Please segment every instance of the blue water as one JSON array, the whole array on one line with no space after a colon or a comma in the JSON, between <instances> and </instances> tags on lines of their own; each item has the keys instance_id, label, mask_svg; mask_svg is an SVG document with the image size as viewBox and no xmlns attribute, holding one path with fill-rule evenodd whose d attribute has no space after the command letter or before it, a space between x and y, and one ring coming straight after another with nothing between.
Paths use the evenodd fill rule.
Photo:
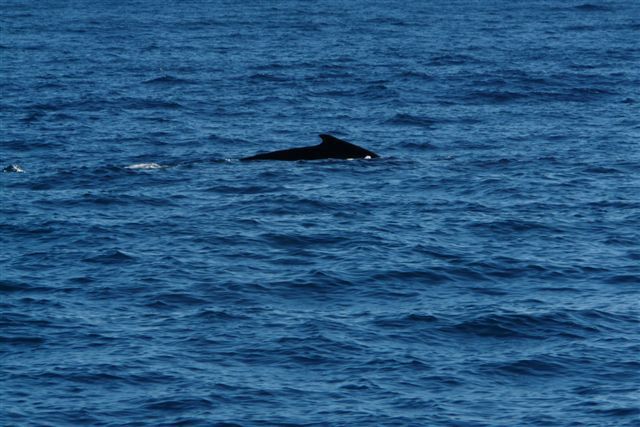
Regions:
<instances>
[{"instance_id":1,"label":"blue water","mask_svg":"<svg viewBox=\"0 0 640 427\"><path fill-rule=\"evenodd\" d=\"M18 164L24 172L0 172L0 275L1 307L0 424L7 426L277 426L628 426L640 424L640 3L632 1L337 1L46 1L0 0L0 168ZM375 160L244 163L236 159L260 152L319 143L318 133L329 133L381 154Z\"/></svg>"}]
</instances>

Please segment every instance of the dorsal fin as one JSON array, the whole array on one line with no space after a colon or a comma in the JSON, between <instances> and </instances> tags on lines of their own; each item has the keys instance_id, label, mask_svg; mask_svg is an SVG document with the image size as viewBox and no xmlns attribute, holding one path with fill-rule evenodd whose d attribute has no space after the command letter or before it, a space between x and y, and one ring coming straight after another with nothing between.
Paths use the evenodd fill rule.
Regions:
<instances>
[{"instance_id":1,"label":"dorsal fin","mask_svg":"<svg viewBox=\"0 0 640 427\"><path fill-rule=\"evenodd\" d=\"M351 145L351 144L345 141L339 139L331 135L327 134L321 134L319 135L322 140L321 146L322 145L342 145L346 144Z\"/></svg>"}]
</instances>

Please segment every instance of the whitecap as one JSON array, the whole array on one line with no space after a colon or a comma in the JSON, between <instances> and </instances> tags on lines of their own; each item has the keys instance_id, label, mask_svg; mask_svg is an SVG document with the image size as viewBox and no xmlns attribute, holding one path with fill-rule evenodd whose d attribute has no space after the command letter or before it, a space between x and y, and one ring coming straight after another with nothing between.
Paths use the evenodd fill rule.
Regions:
<instances>
[{"instance_id":1,"label":"whitecap","mask_svg":"<svg viewBox=\"0 0 640 427\"><path fill-rule=\"evenodd\" d=\"M127 169L142 169L146 170L151 169L159 169L164 167L156 163L137 163L124 167Z\"/></svg>"}]
</instances>

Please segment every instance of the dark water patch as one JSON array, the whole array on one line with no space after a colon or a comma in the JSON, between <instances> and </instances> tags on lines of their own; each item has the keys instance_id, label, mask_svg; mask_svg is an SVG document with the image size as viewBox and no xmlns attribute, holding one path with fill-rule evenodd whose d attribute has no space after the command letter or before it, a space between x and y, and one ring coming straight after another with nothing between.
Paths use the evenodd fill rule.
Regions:
<instances>
[{"instance_id":1,"label":"dark water patch","mask_svg":"<svg viewBox=\"0 0 640 427\"><path fill-rule=\"evenodd\" d=\"M580 293L580 289L572 287L562 286L552 287L548 286L544 286L542 287L538 287L537 290L544 292L550 292L573 293L578 294Z\"/></svg>"},{"instance_id":2,"label":"dark water patch","mask_svg":"<svg viewBox=\"0 0 640 427\"><path fill-rule=\"evenodd\" d=\"M15 49L24 51L31 52L43 51L47 49L47 45L45 44L23 44L21 45L17 45L11 48L11 49Z\"/></svg>"},{"instance_id":3,"label":"dark water patch","mask_svg":"<svg viewBox=\"0 0 640 427\"><path fill-rule=\"evenodd\" d=\"M585 32L594 31L598 29L596 26L590 25L571 25L573 26L568 26L564 28L565 30L570 31L581 32Z\"/></svg>"},{"instance_id":4,"label":"dark water patch","mask_svg":"<svg viewBox=\"0 0 640 427\"><path fill-rule=\"evenodd\" d=\"M486 287L474 287L469 289L474 292L482 295L495 296L502 296L509 295L509 292L505 290L496 288Z\"/></svg>"},{"instance_id":5,"label":"dark water patch","mask_svg":"<svg viewBox=\"0 0 640 427\"><path fill-rule=\"evenodd\" d=\"M206 189L205 191L223 194L261 194L278 192L282 192L282 187L272 187L257 185L251 185L243 187L239 187L230 185L217 185Z\"/></svg>"},{"instance_id":6,"label":"dark water patch","mask_svg":"<svg viewBox=\"0 0 640 427\"><path fill-rule=\"evenodd\" d=\"M56 230L55 223L49 221L39 224L0 224L0 230L6 233L16 236L41 236L39 235L54 233ZM58 225L61 223L57 223Z\"/></svg>"},{"instance_id":7,"label":"dark water patch","mask_svg":"<svg viewBox=\"0 0 640 427\"><path fill-rule=\"evenodd\" d=\"M31 114L40 114L41 117L43 117L45 112L53 112L58 111L63 108L66 104L62 103L58 104L48 103L37 103L28 106L29 109L35 112Z\"/></svg>"},{"instance_id":8,"label":"dark water patch","mask_svg":"<svg viewBox=\"0 0 640 427\"><path fill-rule=\"evenodd\" d=\"M433 118L416 116L408 114L397 114L385 122L386 124L402 126L413 126L425 128L431 128L438 124L442 123L440 120Z\"/></svg>"},{"instance_id":9,"label":"dark water patch","mask_svg":"<svg viewBox=\"0 0 640 427\"><path fill-rule=\"evenodd\" d=\"M343 211L344 207L341 203L328 199L318 199L301 196L291 192L287 195L276 194L270 195L259 195L253 200L258 202L259 207L255 212L262 214L286 215L293 214L310 214L319 212L328 213ZM258 176L265 179L269 176L278 172L267 171L262 173ZM265 198L274 203L260 203L261 198Z\"/></svg>"},{"instance_id":10,"label":"dark water patch","mask_svg":"<svg viewBox=\"0 0 640 427\"><path fill-rule=\"evenodd\" d=\"M106 107L117 104L120 107L119 101L88 97L78 99L69 98L63 99L59 99L54 102L38 103L32 104L24 107L28 112L28 116L40 114L42 118L54 117L52 118L60 117L64 114L70 117L75 117L63 112L73 111L92 112L100 112L104 111ZM57 115L52 115L50 116L43 113L60 113Z\"/></svg>"},{"instance_id":11,"label":"dark water patch","mask_svg":"<svg viewBox=\"0 0 640 427\"><path fill-rule=\"evenodd\" d=\"M512 219L507 220L500 220L488 222L472 223L470 225L473 229L484 230L497 233L537 233L541 232L557 234L562 234L564 231L551 225L535 221L527 221Z\"/></svg>"},{"instance_id":12,"label":"dark water patch","mask_svg":"<svg viewBox=\"0 0 640 427\"><path fill-rule=\"evenodd\" d=\"M588 173L597 174L608 174L623 173L621 170L614 168L599 166L592 166L585 169L584 172Z\"/></svg>"},{"instance_id":13,"label":"dark water patch","mask_svg":"<svg viewBox=\"0 0 640 427\"><path fill-rule=\"evenodd\" d=\"M211 400L203 398L185 398L181 399L168 399L170 400L161 399L163 400L155 399L143 404L145 408L153 411L174 412L182 412L192 410L199 410L208 409L213 407L213 403Z\"/></svg>"},{"instance_id":14,"label":"dark water patch","mask_svg":"<svg viewBox=\"0 0 640 427\"><path fill-rule=\"evenodd\" d=\"M577 100L582 100L587 101L599 99L607 96L618 95L620 94L616 91L605 89L598 87L578 87L572 89L567 95Z\"/></svg>"},{"instance_id":15,"label":"dark water patch","mask_svg":"<svg viewBox=\"0 0 640 427\"><path fill-rule=\"evenodd\" d=\"M447 247L430 245L420 243L414 246L413 250L419 253L433 258L455 263L462 261L464 258L465 253L457 253L452 249Z\"/></svg>"},{"instance_id":16,"label":"dark water patch","mask_svg":"<svg viewBox=\"0 0 640 427\"><path fill-rule=\"evenodd\" d=\"M640 201L630 200L601 199L603 200L591 200L586 202L585 205L586 207L594 209L619 209L625 211L634 210L640 208Z\"/></svg>"},{"instance_id":17,"label":"dark water patch","mask_svg":"<svg viewBox=\"0 0 640 427\"><path fill-rule=\"evenodd\" d=\"M260 236L261 241L262 240L268 241L270 244L287 248L300 248L324 245L329 245L338 244L342 240L330 234L321 233L304 235L294 234L266 233Z\"/></svg>"},{"instance_id":18,"label":"dark water patch","mask_svg":"<svg viewBox=\"0 0 640 427\"><path fill-rule=\"evenodd\" d=\"M190 306L196 306L200 305L207 304L207 300L197 297L196 296L178 292L168 293L160 294L155 297L153 301L147 303L147 305L155 307L162 307L169 308L167 307Z\"/></svg>"},{"instance_id":19,"label":"dark water patch","mask_svg":"<svg viewBox=\"0 0 640 427\"><path fill-rule=\"evenodd\" d=\"M573 8L573 9L584 12L606 12L613 11L613 8L610 6L602 4L598 4L584 3L585 4L578 5Z\"/></svg>"},{"instance_id":20,"label":"dark water patch","mask_svg":"<svg viewBox=\"0 0 640 427\"><path fill-rule=\"evenodd\" d=\"M415 313L411 313L411 314L399 316L378 316L373 320L373 324L380 327L399 328L410 328L424 324L422 323L429 324L439 321L437 317L429 314Z\"/></svg>"},{"instance_id":21,"label":"dark water patch","mask_svg":"<svg viewBox=\"0 0 640 427\"><path fill-rule=\"evenodd\" d=\"M168 75L163 75L165 76L158 77L143 81L143 84L147 85L164 86L177 86L184 85L193 84L197 83L191 80L184 79Z\"/></svg>"},{"instance_id":22,"label":"dark water patch","mask_svg":"<svg viewBox=\"0 0 640 427\"><path fill-rule=\"evenodd\" d=\"M584 320L589 314L581 313L568 314L563 312L550 312L531 314L517 313L481 316L449 327L444 327L445 331L468 334L483 337L506 338L549 339L554 337L558 338L586 338L592 334L609 329L606 325L596 326Z\"/></svg>"},{"instance_id":23,"label":"dark water patch","mask_svg":"<svg viewBox=\"0 0 640 427\"><path fill-rule=\"evenodd\" d=\"M614 237L610 238L607 238L604 242L609 245L621 246L628 247L634 247L636 242L630 238L625 238Z\"/></svg>"},{"instance_id":24,"label":"dark water patch","mask_svg":"<svg viewBox=\"0 0 640 427\"><path fill-rule=\"evenodd\" d=\"M136 117L136 120L147 122L164 123L170 123L173 121L171 118L157 115L155 116L142 116ZM156 144L160 145L163 142L159 141L156 141Z\"/></svg>"},{"instance_id":25,"label":"dark water patch","mask_svg":"<svg viewBox=\"0 0 640 427\"><path fill-rule=\"evenodd\" d=\"M358 96L358 91L355 89L350 89L346 90L340 89L331 89L329 90L325 90L313 91L312 94L319 97L326 97L339 98L344 97L349 98Z\"/></svg>"},{"instance_id":26,"label":"dark water patch","mask_svg":"<svg viewBox=\"0 0 640 427\"><path fill-rule=\"evenodd\" d=\"M260 71L282 70L286 70L296 66L296 64L283 63L277 62L270 62L265 64L255 65L250 67L251 70ZM304 64L307 65L311 64Z\"/></svg>"},{"instance_id":27,"label":"dark water patch","mask_svg":"<svg viewBox=\"0 0 640 427\"><path fill-rule=\"evenodd\" d=\"M28 113L23 117L20 120L25 123L29 123L30 124L39 121L45 117L46 117L46 113L41 111L33 111L35 112Z\"/></svg>"},{"instance_id":28,"label":"dark water patch","mask_svg":"<svg viewBox=\"0 0 640 427\"><path fill-rule=\"evenodd\" d=\"M0 280L0 292L5 293L12 293L35 292L48 292L53 290L52 288L45 286L36 285L30 284L24 282L20 282L7 280Z\"/></svg>"},{"instance_id":29,"label":"dark water patch","mask_svg":"<svg viewBox=\"0 0 640 427\"><path fill-rule=\"evenodd\" d=\"M612 417L633 417L640 416L640 408L633 406L635 407L618 407L603 409L593 409L591 412L595 414L607 416Z\"/></svg>"},{"instance_id":30,"label":"dark water patch","mask_svg":"<svg viewBox=\"0 0 640 427\"><path fill-rule=\"evenodd\" d=\"M9 19L17 19L34 18L36 15L32 13L26 12L19 12L15 13L7 13L3 14L3 17Z\"/></svg>"},{"instance_id":31,"label":"dark water patch","mask_svg":"<svg viewBox=\"0 0 640 427\"><path fill-rule=\"evenodd\" d=\"M434 322L438 320L438 318L429 314L423 314L413 313L407 316L407 320L411 322L420 322L418 323L427 322Z\"/></svg>"},{"instance_id":32,"label":"dark water patch","mask_svg":"<svg viewBox=\"0 0 640 427\"><path fill-rule=\"evenodd\" d=\"M440 66L463 65L473 63L477 63L478 61L476 58L470 55L458 54L444 54L442 55L435 55L430 58L429 65L434 66Z\"/></svg>"},{"instance_id":33,"label":"dark water patch","mask_svg":"<svg viewBox=\"0 0 640 427\"><path fill-rule=\"evenodd\" d=\"M370 280L374 283L405 282L418 283L426 285L431 285L444 283L453 280L444 272L440 272L435 270L428 270L391 270L373 275Z\"/></svg>"},{"instance_id":34,"label":"dark water patch","mask_svg":"<svg viewBox=\"0 0 640 427\"><path fill-rule=\"evenodd\" d=\"M409 25L405 20L390 16L377 16L372 18L368 18L366 22L376 25L389 25L399 27L403 27Z\"/></svg>"},{"instance_id":35,"label":"dark water patch","mask_svg":"<svg viewBox=\"0 0 640 427\"><path fill-rule=\"evenodd\" d=\"M126 264L138 261L137 260L137 257L127 252L120 250L115 250L111 251L108 251L102 254L90 257L84 258L83 261L88 263L105 264L107 265L112 264Z\"/></svg>"},{"instance_id":36,"label":"dark water patch","mask_svg":"<svg viewBox=\"0 0 640 427\"><path fill-rule=\"evenodd\" d=\"M86 193L81 196L65 201L71 205L84 205L86 204L102 206L119 205L125 205L129 203L126 196L120 195L109 195L89 193ZM40 204L53 206L59 204L62 200L52 200L47 198L39 201Z\"/></svg>"},{"instance_id":37,"label":"dark water patch","mask_svg":"<svg viewBox=\"0 0 640 427\"><path fill-rule=\"evenodd\" d=\"M518 162L516 159L502 158L492 158L490 159L480 159L472 163L473 165L481 168L485 168L489 169L492 168L509 167ZM494 177L490 179L495 179Z\"/></svg>"},{"instance_id":38,"label":"dark water patch","mask_svg":"<svg viewBox=\"0 0 640 427\"><path fill-rule=\"evenodd\" d=\"M229 310L218 310L206 308L193 314L194 318L210 321L226 321L247 320L251 318L249 316L228 311Z\"/></svg>"},{"instance_id":39,"label":"dark water patch","mask_svg":"<svg viewBox=\"0 0 640 427\"><path fill-rule=\"evenodd\" d=\"M0 343L4 345L21 346L38 346L44 344L46 340L45 338L36 336L0 336Z\"/></svg>"},{"instance_id":40,"label":"dark water patch","mask_svg":"<svg viewBox=\"0 0 640 427\"><path fill-rule=\"evenodd\" d=\"M379 100L383 99L388 100L396 98L398 96L398 92L392 89L386 85L381 83L376 84L370 84L355 93L365 99L374 100Z\"/></svg>"},{"instance_id":41,"label":"dark water patch","mask_svg":"<svg viewBox=\"0 0 640 427\"><path fill-rule=\"evenodd\" d=\"M54 81L48 81L45 83L40 83L36 88L40 90L53 89L61 89L67 87L62 83Z\"/></svg>"},{"instance_id":42,"label":"dark water patch","mask_svg":"<svg viewBox=\"0 0 640 427\"><path fill-rule=\"evenodd\" d=\"M516 376L526 376L545 377L557 375L568 369L564 364L551 361L535 359L526 359L513 362L499 363L484 368L509 377Z\"/></svg>"},{"instance_id":43,"label":"dark water patch","mask_svg":"<svg viewBox=\"0 0 640 427\"><path fill-rule=\"evenodd\" d=\"M405 142L401 145L404 147L411 150L430 150L439 149L436 145L429 142L423 141L419 142Z\"/></svg>"},{"instance_id":44,"label":"dark water patch","mask_svg":"<svg viewBox=\"0 0 640 427\"><path fill-rule=\"evenodd\" d=\"M399 74L401 78L421 80L422 81L431 81L436 80L436 77L433 75L425 72L417 71L404 71Z\"/></svg>"},{"instance_id":45,"label":"dark water patch","mask_svg":"<svg viewBox=\"0 0 640 427\"><path fill-rule=\"evenodd\" d=\"M0 320L0 325L4 328L13 328L13 330L24 330L30 328L39 329L55 327L59 327L61 325L54 324L52 321L35 317L30 313L7 312ZM21 301L31 303L34 299L28 299L22 298Z\"/></svg>"},{"instance_id":46,"label":"dark water patch","mask_svg":"<svg viewBox=\"0 0 640 427\"><path fill-rule=\"evenodd\" d=\"M472 91L464 98L471 102L483 103L487 102L496 104L509 103L522 100L528 98L529 94L513 91Z\"/></svg>"},{"instance_id":47,"label":"dark water patch","mask_svg":"<svg viewBox=\"0 0 640 427\"><path fill-rule=\"evenodd\" d=\"M266 73L256 73L249 76L249 81L262 82L269 82L280 83L291 82L294 80L290 77L285 75L280 74Z\"/></svg>"},{"instance_id":48,"label":"dark water patch","mask_svg":"<svg viewBox=\"0 0 640 427\"><path fill-rule=\"evenodd\" d=\"M139 99L129 98L118 102L121 103L121 107L126 109L133 110L175 110L183 108L183 106L177 102L160 100L156 99Z\"/></svg>"},{"instance_id":49,"label":"dark water patch","mask_svg":"<svg viewBox=\"0 0 640 427\"><path fill-rule=\"evenodd\" d=\"M313 82L323 81L327 81L331 82L337 80L349 80L355 77L353 73L345 69L340 68L335 70L328 70L313 74L304 79Z\"/></svg>"},{"instance_id":50,"label":"dark water patch","mask_svg":"<svg viewBox=\"0 0 640 427\"><path fill-rule=\"evenodd\" d=\"M2 143L3 148L12 150L17 151L34 151L42 149L47 149L60 148L61 143L57 141L45 140L39 138L35 138L30 140L17 139L9 140L3 140Z\"/></svg>"},{"instance_id":51,"label":"dark water patch","mask_svg":"<svg viewBox=\"0 0 640 427\"><path fill-rule=\"evenodd\" d=\"M626 274L616 275L606 278L606 282L610 284L619 284L640 285L640 275Z\"/></svg>"},{"instance_id":52,"label":"dark water patch","mask_svg":"<svg viewBox=\"0 0 640 427\"><path fill-rule=\"evenodd\" d=\"M69 114L61 113L55 113L50 116L49 120L53 122L54 122L78 121L78 117Z\"/></svg>"},{"instance_id":53,"label":"dark water patch","mask_svg":"<svg viewBox=\"0 0 640 427\"><path fill-rule=\"evenodd\" d=\"M100 365L93 367L96 371L90 372L85 372L80 369L66 368L57 367L52 370L43 372L33 375L47 381L55 380L56 381L89 384L117 382L125 382L126 378L123 376L101 371L117 372L122 370L118 367L113 365Z\"/></svg>"},{"instance_id":54,"label":"dark water patch","mask_svg":"<svg viewBox=\"0 0 640 427\"><path fill-rule=\"evenodd\" d=\"M273 281L268 282L265 286L260 287L261 290L267 292L277 290L293 298L304 297L306 293L318 294L322 295L329 294L349 292L349 290L354 284L352 281L329 272L318 271L316 270L306 274L302 277L287 280Z\"/></svg>"}]
</instances>

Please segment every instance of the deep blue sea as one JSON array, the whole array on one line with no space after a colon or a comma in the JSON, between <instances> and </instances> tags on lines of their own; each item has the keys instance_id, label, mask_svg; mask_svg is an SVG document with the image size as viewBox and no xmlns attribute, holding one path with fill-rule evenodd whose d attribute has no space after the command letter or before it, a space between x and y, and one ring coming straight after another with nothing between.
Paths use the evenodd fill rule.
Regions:
<instances>
[{"instance_id":1,"label":"deep blue sea","mask_svg":"<svg viewBox=\"0 0 640 427\"><path fill-rule=\"evenodd\" d=\"M632 0L435 1L296 0L108 1L0 0L0 169L0 323L0 426L640 426L640 3ZM329 133L380 154L381 159L241 162L240 158L267 151L318 144L320 133Z\"/></svg>"}]
</instances>

